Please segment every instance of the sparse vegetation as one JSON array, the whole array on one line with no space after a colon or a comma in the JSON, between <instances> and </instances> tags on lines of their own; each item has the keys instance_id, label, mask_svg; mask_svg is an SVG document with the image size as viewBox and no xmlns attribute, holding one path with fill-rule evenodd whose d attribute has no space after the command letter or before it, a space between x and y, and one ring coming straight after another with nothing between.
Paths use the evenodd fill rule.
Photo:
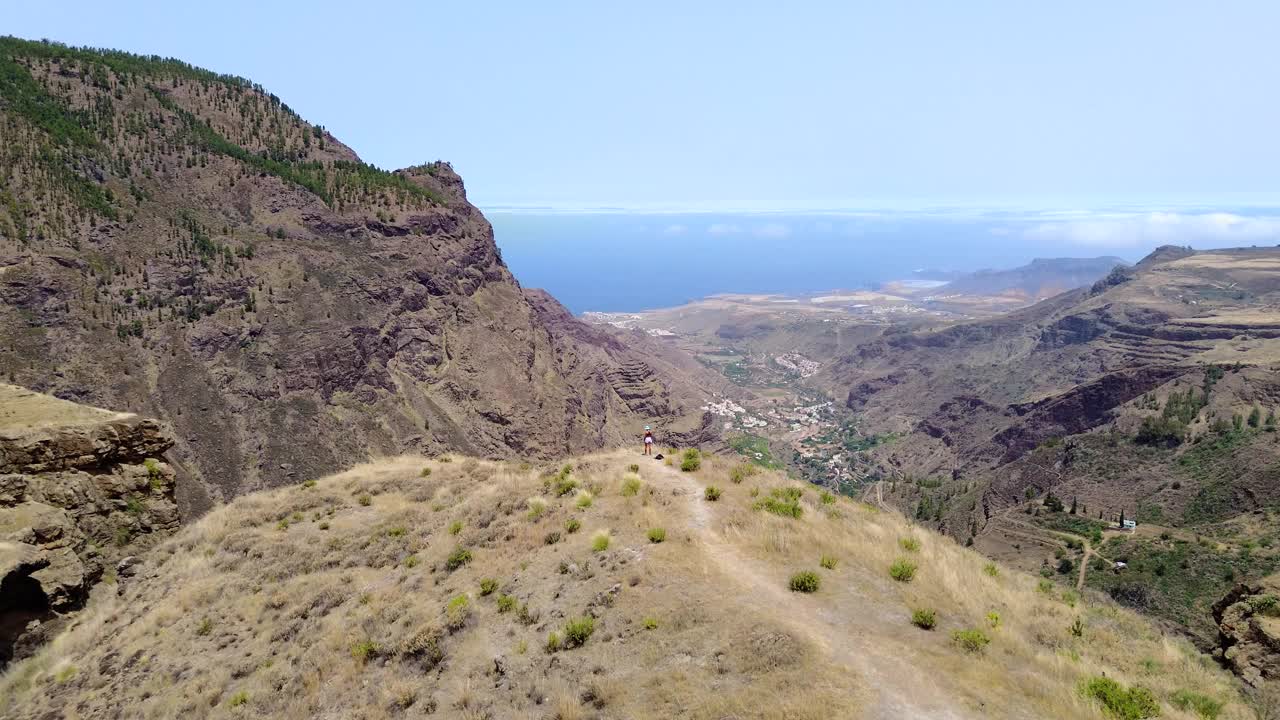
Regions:
<instances>
[{"instance_id":1,"label":"sparse vegetation","mask_svg":"<svg viewBox=\"0 0 1280 720\"><path fill-rule=\"evenodd\" d=\"M593 505L594 499L593 495L589 492L584 490L578 494L575 501L575 505L578 509L583 510L590 508Z\"/></svg>"},{"instance_id":2,"label":"sparse vegetation","mask_svg":"<svg viewBox=\"0 0 1280 720\"><path fill-rule=\"evenodd\" d=\"M564 526L566 532L570 534L576 533L581 527L581 521L576 518L570 518L565 521Z\"/></svg>"},{"instance_id":3,"label":"sparse vegetation","mask_svg":"<svg viewBox=\"0 0 1280 720\"><path fill-rule=\"evenodd\" d=\"M701 454L697 449L691 448L684 451L682 457L680 467L681 471L686 472L698 471L701 466Z\"/></svg>"},{"instance_id":4,"label":"sparse vegetation","mask_svg":"<svg viewBox=\"0 0 1280 720\"><path fill-rule=\"evenodd\" d=\"M585 644L594 631L594 619L590 617L583 617L568 621L565 626L563 632L563 647L567 649L579 647Z\"/></svg>"},{"instance_id":5,"label":"sparse vegetation","mask_svg":"<svg viewBox=\"0 0 1280 720\"><path fill-rule=\"evenodd\" d=\"M604 552L609 548L611 540L610 534L606 529L598 532L592 537L591 548L594 552Z\"/></svg>"},{"instance_id":6,"label":"sparse vegetation","mask_svg":"<svg viewBox=\"0 0 1280 720\"><path fill-rule=\"evenodd\" d=\"M986 563L983 568L985 574L991 577L998 577L1000 573L999 568L995 564L991 563Z\"/></svg>"},{"instance_id":7,"label":"sparse vegetation","mask_svg":"<svg viewBox=\"0 0 1280 720\"><path fill-rule=\"evenodd\" d=\"M792 575L789 582L789 588L794 592L811 593L815 592L819 589L821 582L820 578L816 573L809 571L802 571Z\"/></svg>"},{"instance_id":8,"label":"sparse vegetation","mask_svg":"<svg viewBox=\"0 0 1280 720\"><path fill-rule=\"evenodd\" d=\"M827 554L821 555L819 563L822 568L832 570L837 566L838 560L834 556Z\"/></svg>"},{"instance_id":9,"label":"sparse vegetation","mask_svg":"<svg viewBox=\"0 0 1280 720\"><path fill-rule=\"evenodd\" d=\"M889 573L892 578L899 582L909 582L914 578L917 568L916 564L904 558L900 558L893 563L889 569Z\"/></svg>"},{"instance_id":10,"label":"sparse vegetation","mask_svg":"<svg viewBox=\"0 0 1280 720\"><path fill-rule=\"evenodd\" d=\"M650 542L655 544L662 543L666 537L666 530L660 527L649 528L647 535Z\"/></svg>"},{"instance_id":11,"label":"sparse vegetation","mask_svg":"<svg viewBox=\"0 0 1280 720\"><path fill-rule=\"evenodd\" d=\"M963 650L970 653L981 653L990 642L990 638L982 630L971 628L970 629L958 630L954 631L952 635L952 639L955 644Z\"/></svg>"},{"instance_id":12,"label":"sparse vegetation","mask_svg":"<svg viewBox=\"0 0 1280 720\"><path fill-rule=\"evenodd\" d=\"M470 550L462 547L459 547L450 553L446 561L446 567L449 571L453 571L472 561L472 554Z\"/></svg>"},{"instance_id":13,"label":"sparse vegetation","mask_svg":"<svg viewBox=\"0 0 1280 720\"><path fill-rule=\"evenodd\" d=\"M925 630L933 630L936 624L936 614L933 609L919 608L912 611L911 621L913 625Z\"/></svg>"},{"instance_id":14,"label":"sparse vegetation","mask_svg":"<svg viewBox=\"0 0 1280 720\"><path fill-rule=\"evenodd\" d=\"M632 473L624 476L621 491L621 495L625 497L635 496L640 490L642 486L641 478L637 475Z\"/></svg>"},{"instance_id":15,"label":"sparse vegetation","mask_svg":"<svg viewBox=\"0 0 1280 720\"><path fill-rule=\"evenodd\" d=\"M905 537L899 539L899 545L902 550L909 552L918 552L920 548L920 544L919 540L913 537Z\"/></svg>"},{"instance_id":16,"label":"sparse vegetation","mask_svg":"<svg viewBox=\"0 0 1280 720\"><path fill-rule=\"evenodd\" d=\"M776 515L798 519L803 516L803 509L799 502L802 491L798 488L774 488L765 499L759 501L755 504L756 508L765 510Z\"/></svg>"},{"instance_id":17,"label":"sparse vegetation","mask_svg":"<svg viewBox=\"0 0 1280 720\"><path fill-rule=\"evenodd\" d=\"M496 602L496 608L499 613L505 613L515 609L518 603L517 599L513 596L505 594L500 594Z\"/></svg>"},{"instance_id":18,"label":"sparse vegetation","mask_svg":"<svg viewBox=\"0 0 1280 720\"><path fill-rule=\"evenodd\" d=\"M1170 698L1171 704L1180 710L1191 711L1204 720L1217 720L1223 709L1224 703L1211 697L1192 691L1184 689L1180 689Z\"/></svg>"},{"instance_id":19,"label":"sparse vegetation","mask_svg":"<svg viewBox=\"0 0 1280 720\"><path fill-rule=\"evenodd\" d=\"M1160 712L1159 704L1150 690L1141 687L1125 688L1113 679L1105 677L1093 677L1084 684L1084 693L1100 703L1109 715L1120 720L1141 720L1158 716Z\"/></svg>"},{"instance_id":20,"label":"sparse vegetation","mask_svg":"<svg viewBox=\"0 0 1280 720\"><path fill-rule=\"evenodd\" d=\"M721 496L721 491L718 487L711 485L704 488L704 499L708 501L717 501Z\"/></svg>"}]
</instances>

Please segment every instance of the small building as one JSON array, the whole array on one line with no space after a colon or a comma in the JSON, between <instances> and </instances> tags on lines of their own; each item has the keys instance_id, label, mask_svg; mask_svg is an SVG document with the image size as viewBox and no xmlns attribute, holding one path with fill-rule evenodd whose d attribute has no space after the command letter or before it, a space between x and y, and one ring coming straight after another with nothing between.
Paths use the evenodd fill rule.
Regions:
<instances>
[{"instance_id":1,"label":"small building","mask_svg":"<svg viewBox=\"0 0 1280 720\"><path fill-rule=\"evenodd\" d=\"M1136 521L1127 519L1122 521L1122 530L1127 531L1132 531L1136 529Z\"/></svg>"},{"instance_id":2,"label":"small building","mask_svg":"<svg viewBox=\"0 0 1280 720\"><path fill-rule=\"evenodd\" d=\"M1120 561L1118 561L1113 563L1113 569L1117 572L1125 570L1127 567L1127 563Z\"/></svg>"}]
</instances>

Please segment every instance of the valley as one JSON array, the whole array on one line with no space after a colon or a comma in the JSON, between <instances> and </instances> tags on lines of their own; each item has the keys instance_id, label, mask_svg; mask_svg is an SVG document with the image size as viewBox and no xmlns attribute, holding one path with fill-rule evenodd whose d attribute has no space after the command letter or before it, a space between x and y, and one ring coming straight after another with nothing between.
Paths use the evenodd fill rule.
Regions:
<instances>
[{"instance_id":1,"label":"valley","mask_svg":"<svg viewBox=\"0 0 1280 720\"><path fill-rule=\"evenodd\" d=\"M383 171L255 82L159 57L1 37L0 50L0 432L0 714L7 718L335 717L584 718L1140 718L1276 720L1280 700L1280 249L1159 247L1133 266L1114 256L1038 259L1020 267L965 273L926 271L874 286L800 294L723 294L648 312L571 312L549 292L519 283L457 171L443 160ZM752 225L751 238L780 240L790 229L776 223ZM639 456L641 428L653 427L661 458ZM748 233L716 222L716 235Z\"/></svg>"}]
</instances>

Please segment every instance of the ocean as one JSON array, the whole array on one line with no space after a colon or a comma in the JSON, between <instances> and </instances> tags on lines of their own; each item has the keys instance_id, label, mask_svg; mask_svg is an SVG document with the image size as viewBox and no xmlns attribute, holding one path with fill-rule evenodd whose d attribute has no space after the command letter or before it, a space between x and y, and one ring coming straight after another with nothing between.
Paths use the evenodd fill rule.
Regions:
<instances>
[{"instance_id":1,"label":"ocean","mask_svg":"<svg viewBox=\"0 0 1280 720\"><path fill-rule=\"evenodd\" d=\"M545 288L576 314L588 311L632 311L672 306L718 293L776 293L797 294L870 287L888 280L932 277L920 270L971 272L978 269L1016 267L1039 257L1090 257L1114 254L1133 263L1159 244L1244 245L1236 235L1248 228L1275 243L1280 225L1274 218L1228 215L1241 220L1234 223L1211 222L1208 215L1058 213L1034 215L990 212L830 213L652 213L615 210L572 212L487 208L501 254L523 286Z\"/></svg>"}]
</instances>

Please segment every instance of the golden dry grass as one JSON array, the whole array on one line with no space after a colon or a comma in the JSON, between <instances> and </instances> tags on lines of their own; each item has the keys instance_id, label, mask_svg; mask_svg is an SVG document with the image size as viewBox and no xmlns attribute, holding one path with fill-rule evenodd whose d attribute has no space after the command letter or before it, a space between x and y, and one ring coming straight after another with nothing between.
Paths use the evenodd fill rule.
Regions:
<instances>
[{"instance_id":1,"label":"golden dry grass","mask_svg":"<svg viewBox=\"0 0 1280 720\"><path fill-rule=\"evenodd\" d=\"M1188 718L1167 704L1169 694L1186 687L1230 703L1223 717L1246 718L1232 678L1142 619L1099 598L1087 598L1075 607L1037 592L1035 578L1009 570L983 573L987 560L897 516L845 499L824 506L811 486L802 497L803 517L794 520L753 509L755 501L788 482L769 472L729 483L730 463L709 457L695 474L618 452L575 459L573 476L594 498L587 508L543 485L550 472L454 457L448 462L403 458L369 464L316 483L245 496L209 515L148 554L142 575L124 584L122 595L98 598L73 629L31 660L17 665L0 681L0 715L17 718L334 717L590 718L1103 717L1078 689L1084 678L1099 674L1150 687L1165 704L1163 717ZM583 647L547 653L547 635L583 615L595 617L595 629ZM981 654L966 654L949 640L953 629L984 628L993 640ZM799 569L817 572L823 584L813 595L789 592L786 579ZM890 580L887 567L906 554L919 566L911 583ZM911 609L936 609L939 627L929 633L910 625ZM640 462L641 487L633 496L621 493L628 464ZM723 488L718 503L702 499L706 483ZM611 538L608 550L593 552L591 543L603 531ZM666 541L655 545L646 535L653 526L666 528ZM468 611L449 610L450 599L466 595ZM517 607L500 613L497 598L514 596ZM498 591L481 596L483 578L497 579ZM1082 638L1067 631L1078 616L1086 626ZM919 550L904 551L899 539L916 537ZM823 554L838 560L831 570L819 566ZM582 523L574 534L564 531L569 517Z\"/></svg>"}]
</instances>

